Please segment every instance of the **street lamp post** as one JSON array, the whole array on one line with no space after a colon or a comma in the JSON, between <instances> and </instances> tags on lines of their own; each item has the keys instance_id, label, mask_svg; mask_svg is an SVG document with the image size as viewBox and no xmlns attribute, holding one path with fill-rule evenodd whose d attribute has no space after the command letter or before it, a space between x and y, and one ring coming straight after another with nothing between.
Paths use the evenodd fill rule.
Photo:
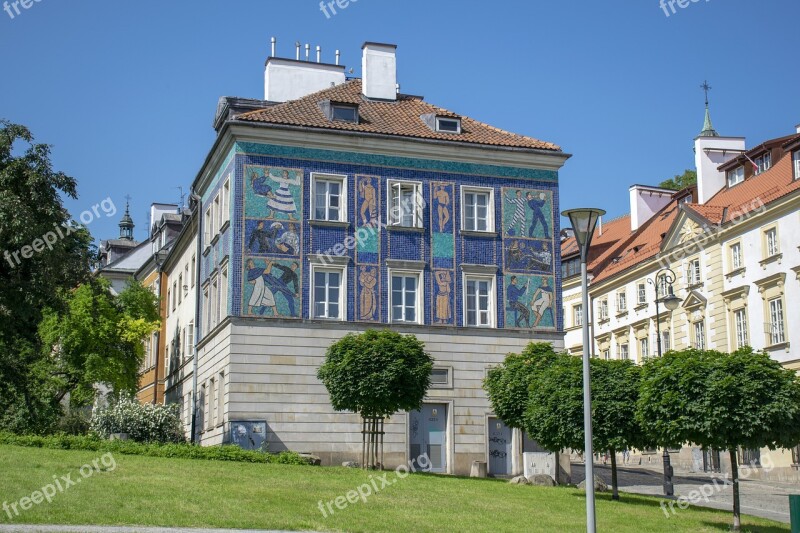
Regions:
<instances>
[{"instance_id":1,"label":"street lamp post","mask_svg":"<svg viewBox=\"0 0 800 533\"><path fill-rule=\"evenodd\" d=\"M676 275L671 269L665 268L657 273L655 279L648 279L648 283L653 285L655 293L656 315L657 340L658 354L659 358L663 357L662 348L662 341L660 329L660 304L663 304L669 312L675 311L680 305L680 299L674 295L673 285L676 280ZM674 496L674 488L672 480L673 470L671 466L671 462L669 452L666 445L663 450L663 487L665 496ZM662 289L659 293L659 285Z\"/></svg>"},{"instance_id":2,"label":"street lamp post","mask_svg":"<svg viewBox=\"0 0 800 533\"><path fill-rule=\"evenodd\" d=\"M564 211L562 215L570 219L577 243L581 252L582 300L584 317L582 326L583 330L583 389L584 396L585 472L587 532L592 533L596 532L594 481L591 406L591 386L590 365L591 349L589 329L589 303L587 265L588 253L593 235L599 219L607 212L602 210L589 208Z\"/></svg>"}]
</instances>

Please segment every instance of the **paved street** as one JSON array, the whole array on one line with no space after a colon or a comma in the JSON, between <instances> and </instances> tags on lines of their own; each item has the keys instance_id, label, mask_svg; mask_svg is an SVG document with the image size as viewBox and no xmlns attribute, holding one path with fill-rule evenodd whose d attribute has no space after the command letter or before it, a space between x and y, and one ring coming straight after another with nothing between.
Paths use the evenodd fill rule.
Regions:
<instances>
[{"instance_id":1,"label":"paved street","mask_svg":"<svg viewBox=\"0 0 800 533\"><path fill-rule=\"evenodd\" d=\"M741 507L743 513L770 519L786 523L790 522L788 494L800 494L800 485L794 484L753 480L740 480ZM732 486L718 474L694 473L696 474L680 474L673 477L675 497L684 496L706 484L714 489L707 504L703 499L699 506L732 511ZM663 478L660 472L642 469L637 469L618 467L619 490L638 494L658 496L663 496ZM595 474L599 476L610 486L611 482L611 465L595 465ZM575 485L585 479L584 465L572 463L572 481ZM675 506L676 513L681 511ZM713 479L717 479L716 486Z\"/></svg>"}]
</instances>

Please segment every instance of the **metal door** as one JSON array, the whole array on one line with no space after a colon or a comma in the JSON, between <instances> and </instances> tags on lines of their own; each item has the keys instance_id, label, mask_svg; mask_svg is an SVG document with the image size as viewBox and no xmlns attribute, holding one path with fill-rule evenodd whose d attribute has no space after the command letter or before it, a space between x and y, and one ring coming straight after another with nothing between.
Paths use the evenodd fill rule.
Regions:
<instances>
[{"instance_id":1,"label":"metal door","mask_svg":"<svg viewBox=\"0 0 800 533\"><path fill-rule=\"evenodd\" d=\"M491 416L488 420L488 457L489 455L488 468L489 474L496 476L501 476L510 475L512 470L512 429L507 426L498 418Z\"/></svg>"},{"instance_id":2,"label":"metal door","mask_svg":"<svg viewBox=\"0 0 800 533\"><path fill-rule=\"evenodd\" d=\"M429 464L427 471L438 473L445 473L447 469L447 404L425 404L420 411L410 412L410 439L410 458L418 464ZM427 454L428 460L419 461L419 457Z\"/></svg>"}]
</instances>

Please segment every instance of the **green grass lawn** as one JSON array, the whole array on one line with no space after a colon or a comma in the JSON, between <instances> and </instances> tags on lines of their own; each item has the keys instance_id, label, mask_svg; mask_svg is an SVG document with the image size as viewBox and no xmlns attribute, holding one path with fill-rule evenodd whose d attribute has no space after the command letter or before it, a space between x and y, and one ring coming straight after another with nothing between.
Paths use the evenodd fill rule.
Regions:
<instances>
[{"instance_id":1,"label":"green grass lawn","mask_svg":"<svg viewBox=\"0 0 800 533\"><path fill-rule=\"evenodd\" d=\"M334 514L325 518L320 511L318 501L330 502L363 484L382 474L349 469L237 463L115 455L116 469L96 473L56 495L50 503L44 502L14 518L13 523L45 524L210 527L360 532L487 531L585 531L584 493L575 489L516 486L501 481L414 474L399 480L392 471L386 478L391 484L376 494L340 510L333 503ZM609 495L601 494L596 502L599 531L630 532L726 531L732 521L731 513L690 507L667 519L656 499L623 494L623 502L612 502ZM100 452L83 452L0 446L0 502L15 502L70 472L73 480L80 478L79 468L104 455ZM790 531L787 526L766 520L744 516L744 530L758 532ZM0 509L0 524L9 523L8 515Z\"/></svg>"}]
</instances>

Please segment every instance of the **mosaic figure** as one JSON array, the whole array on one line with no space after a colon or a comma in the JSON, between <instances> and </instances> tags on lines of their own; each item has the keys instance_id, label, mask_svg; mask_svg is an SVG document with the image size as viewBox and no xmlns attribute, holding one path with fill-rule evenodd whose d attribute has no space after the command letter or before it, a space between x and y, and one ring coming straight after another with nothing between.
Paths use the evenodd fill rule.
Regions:
<instances>
[{"instance_id":1,"label":"mosaic figure","mask_svg":"<svg viewBox=\"0 0 800 533\"><path fill-rule=\"evenodd\" d=\"M524 327L530 327L530 312L527 307L519 301L521 297L525 295L528 291L530 286L530 278L524 288L519 286L518 280L518 276L512 276L506 292L509 311L515 312L515 325L517 328Z\"/></svg>"},{"instance_id":2,"label":"mosaic figure","mask_svg":"<svg viewBox=\"0 0 800 533\"><path fill-rule=\"evenodd\" d=\"M549 241L537 240L525 240L513 238L509 238L504 242L505 250L505 263L507 271L513 271L523 273L535 272L548 273L552 273L553 266L553 256Z\"/></svg>"},{"instance_id":3,"label":"mosaic figure","mask_svg":"<svg viewBox=\"0 0 800 533\"><path fill-rule=\"evenodd\" d=\"M513 217L507 229L507 235L512 236L523 236L527 218L526 213L527 202L523 196L521 190L516 190L515 194L507 196L506 200L514 210Z\"/></svg>"},{"instance_id":4,"label":"mosaic figure","mask_svg":"<svg viewBox=\"0 0 800 533\"><path fill-rule=\"evenodd\" d=\"M371 179L365 178L360 180L359 185L359 191L363 200L361 207L360 213L364 227L378 222L377 201L377 193Z\"/></svg>"},{"instance_id":5,"label":"mosaic figure","mask_svg":"<svg viewBox=\"0 0 800 533\"><path fill-rule=\"evenodd\" d=\"M265 269L257 267L252 259L247 261L247 276L248 282L254 285L252 294L248 304L249 314L252 315L258 314L263 316L267 309L271 309L274 316L278 317L278 311L274 293L272 291L266 283L265 278L269 270L269 266Z\"/></svg>"},{"instance_id":6,"label":"mosaic figure","mask_svg":"<svg viewBox=\"0 0 800 533\"><path fill-rule=\"evenodd\" d=\"M378 282L376 267L370 267L362 266L359 278L360 292L359 308L361 320L371 321L375 320L375 313L378 307L376 289Z\"/></svg>"},{"instance_id":7,"label":"mosaic figure","mask_svg":"<svg viewBox=\"0 0 800 533\"><path fill-rule=\"evenodd\" d=\"M440 234L445 232L449 221L451 220L450 207L451 200L450 195L444 185L439 185L435 187L434 197L437 202L438 224Z\"/></svg>"},{"instance_id":8,"label":"mosaic figure","mask_svg":"<svg viewBox=\"0 0 800 533\"><path fill-rule=\"evenodd\" d=\"M554 300L553 290L549 285L547 278L544 278L540 287L537 289L532 298L531 309L534 313L535 319L533 326L534 328L538 327L547 311L549 310L552 316L553 311L552 307Z\"/></svg>"},{"instance_id":9,"label":"mosaic figure","mask_svg":"<svg viewBox=\"0 0 800 533\"><path fill-rule=\"evenodd\" d=\"M297 224L290 223L285 231L276 239L275 243L277 248L280 252L295 256L298 255L300 248L300 238L297 231Z\"/></svg>"},{"instance_id":10,"label":"mosaic figure","mask_svg":"<svg viewBox=\"0 0 800 533\"><path fill-rule=\"evenodd\" d=\"M251 174L251 186L255 195L268 199L267 202L275 198L272 188L268 182L270 177L266 176L259 176L257 172L253 171ZM271 211L267 210L265 214L266 217L270 217Z\"/></svg>"},{"instance_id":11,"label":"mosaic figure","mask_svg":"<svg viewBox=\"0 0 800 533\"><path fill-rule=\"evenodd\" d=\"M285 297L289 312L289 317L297 317L296 302L300 292L299 279L299 262L292 262L289 266L269 260L264 268L259 268L251 258L247 263L247 274L248 282L254 286L248 305L250 315L264 315L267 309L271 309L274 317L281 316L277 303L276 294Z\"/></svg>"},{"instance_id":12,"label":"mosaic figure","mask_svg":"<svg viewBox=\"0 0 800 533\"><path fill-rule=\"evenodd\" d=\"M436 322L443 324L451 322L452 316L451 290L452 277L450 271L435 271L435 279L437 286L437 293L435 303L435 318Z\"/></svg>"},{"instance_id":13,"label":"mosaic figure","mask_svg":"<svg viewBox=\"0 0 800 533\"><path fill-rule=\"evenodd\" d=\"M547 219L542 211L547 199L547 195L542 192L536 196L531 192L527 192L526 197L528 205L533 213L533 217L531 223L528 233L528 237L534 238L536 235L535 230L540 223L544 232L544 239L550 239L549 230L547 222Z\"/></svg>"},{"instance_id":14,"label":"mosaic figure","mask_svg":"<svg viewBox=\"0 0 800 533\"><path fill-rule=\"evenodd\" d=\"M275 221L268 229L265 221L258 221L255 228L250 233L247 246L251 253L262 254L274 253L277 249L276 237L283 225Z\"/></svg>"},{"instance_id":15,"label":"mosaic figure","mask_svg":"<svg viewBox=\"0 0 800 533\"><path fill-rule=\"evenodd\" d=\"M271 176L272 180L280 185L279 187L268 200L267 205L274 210L288 215L289 219L293 220L297 220L297 207L293 196L289 186L291 185L295 186L300 184L297 178L291 178L288 170L283 170L280 176Z\"/></svg>"}]
</instances>

